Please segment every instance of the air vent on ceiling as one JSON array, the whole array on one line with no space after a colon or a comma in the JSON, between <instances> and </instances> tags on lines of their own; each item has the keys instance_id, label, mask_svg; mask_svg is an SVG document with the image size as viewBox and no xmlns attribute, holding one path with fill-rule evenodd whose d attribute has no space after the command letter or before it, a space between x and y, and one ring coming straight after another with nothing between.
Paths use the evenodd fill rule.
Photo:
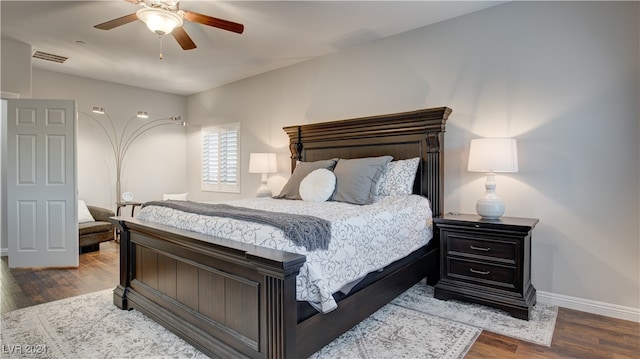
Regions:
<instances>
[{"instance_id":1,"label":"air vent on ceiling","mask_svg":"<svg viewBox=\"0 0 640 359\"><path fill-rule=\"evenodd\" d=\"M69 58L67 57L61 56L40 51L35 51L32 57L35 58L53 62L59 63L63 63Z\"/></svg>"}]
</instances>

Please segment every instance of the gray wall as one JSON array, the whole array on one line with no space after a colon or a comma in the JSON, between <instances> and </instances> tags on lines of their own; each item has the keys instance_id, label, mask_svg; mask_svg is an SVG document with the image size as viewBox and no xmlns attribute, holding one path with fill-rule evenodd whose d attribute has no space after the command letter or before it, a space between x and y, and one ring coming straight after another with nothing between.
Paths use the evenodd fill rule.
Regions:
<instances>
[{"instance_id":1,"label":"gray wall","mask_svg":"<svg viewBox=\"0 0 640 359\"><path fill-rule=\"evenodd\" d=\"M31 98L31 46L15 40L2 38L0 49L0 87L3 98L17 98L15 97L27 98ZM2 153L0 163L0 198L1 202L0 211L0 250L4 254L7 248L6 209L6 190L4 182L5 181L6 151L6 142L4 138L6 130L6 123L3 121L0 125L0 137L3 143L0 146ZM4 102L0 110L6 113L6 105Z\"/></svg>"},{"instance_id":2,"label":"gray wall","mask_svg":"<svg viewBox=\"0 0 640 359\"><path fill-rule=\"evenodd\" d=\"M32 69L30 45L2 38L2 93L16 93L22 98L59 99L74 99L79 113L78 120L77 160L78 168L78 198L84 200L89 204L115 209L116 194L115 189L116 175L114 154L108 139L99 126L87 116L101 117L90 112L93 106L105 107L120 134L127 121L139 111L147 111L150 116L148 121L180 114L186 120L186 97L37 69ZM136 139L129 149L123 162L122 190L133 192L135 201L145 201L162 198L162 193L181 193L186 191L186 129L179 126L161 126L151 130ZM4 223L0 227L0 250L4 254L9 246ZM0 217L3 221L6 215L3 201ZM135 119L129 129L135 129L139 120ZM2 152L6 155L7 149L3 147ZM3 172L5 164L3 159L2 164Z\"/></svg>"},{"instance_id":3,"label":"gray wall","mask_svg":"<svg viewBox=\"0 0 640 359\"><path fill-rule=\"evenodd\" d=\"M181 96L43 70L33 69L33 98L52 98L75 99L78 112L78 198L89 204L115 209L116 194L115 190L116 174L115 159L112 148L106 135L90 116L99 121L103 121L103 116L92 113L93 106L103 107L114 122L120 139L128 138L131 131L143 123L180 114L186 120L186 98ZM186 128L176 125L167 125L154 128L137 138L129 148L123 162L121 180L122 192L128 191L133 193L135 201L145 201L161 199L163 193L177 193L186 191ZM145 111L149 113L149 119L144 120L135 117L138 111ZM130 119L130 126L123 137L121 133ZM108 127L107 122L102 122Z\"/></svg>"},{"instance_id":4,"label":"gray wall","mask_svg":"<svg viewBox=\"0 0 640 359\"><path fill-rule=\"evenodd\" d=\"M33 69L32 87L28 90L34 98L47 99L74 99L79 113L77 147L78 198L85 200L86 204L99 206L115 210L116 193L115 189L116 175L114 154L108 139L97 124L86 116L90 115L99 120L101 115L96 115L91 112L93 106L104 106L120 134L128 120L132 118L138 111L147 111L150 116L148 121L180 114L186 120L186 98L181 96L42 70ZM145 201L161 199L163 193L179 193L186 192L187 177L185 160L187 144L186 129L180 126L171 125L158 127L150 130L136 139L128 150L123 164L122 183L122 190L133 192L135 201ZM8 247L7 235L3 235L0 247L4 253ZM136 128L139 119L135 118L129 128ZM122 212L126 215L130 212Z\"/></svg>"},{"instance_id":5,"label":"gray wall","mask_svg":"<svg viewBox=\"0 0 640 359\"><path fill-rule=\"evenodd\" d=\"M22 98L31 98L31 82L32 78L31 61L31 53L32 49L30 45L16 40L1 38L1 71L0 75L1 87L2 92L7 92L17 94Z\"/></svg>"},{"instance_id":6,"label":"gray wall","mask_svg":"<svg viewBox=\"0 0 640 359\"><path fill-rule=\"evenodd\" d=\"M239 196L199 192L199 133L196 126L189 129L188 150L188 188L193 199L208 200L253 196L259 185L260 175L247 174L249 151L277 151L281 173L270 177L269 184L276 193L287 179L289 168L287 142L282 126L442 106L453 108L445 138L445 211L474 213L475 203L484 190L484 174L466 171L469 141L476 137L507 136L518 138L520 172L497 176L498 192L506 202L508 216L533 217L541 219L533 238L533 282L543 297L567 299L596 307L599 302L637 316L640 305L640 231L639 98L639 2L512 2L328 56L313 60L188 97L189 120L202 124L242 122L242 192Z\"/></svg>"}]
</instances>

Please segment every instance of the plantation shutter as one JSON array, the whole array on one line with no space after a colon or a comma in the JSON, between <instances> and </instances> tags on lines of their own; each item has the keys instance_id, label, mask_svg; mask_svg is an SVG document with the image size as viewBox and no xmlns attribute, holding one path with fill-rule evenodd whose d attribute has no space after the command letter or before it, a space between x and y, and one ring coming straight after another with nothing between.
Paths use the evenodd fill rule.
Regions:
<instances>
[{"instance_id":1,"label":"plantation shutter","mask_svg":"<svg viewBox=\"0 0 640 359\"><path fill-rule=\"evenodd\" d=\"M201 131L202 137L202 179L201 188L203 191L240 192L239 133L240 124L238 123L203 128Z\"/></svg>"}]
</instances>

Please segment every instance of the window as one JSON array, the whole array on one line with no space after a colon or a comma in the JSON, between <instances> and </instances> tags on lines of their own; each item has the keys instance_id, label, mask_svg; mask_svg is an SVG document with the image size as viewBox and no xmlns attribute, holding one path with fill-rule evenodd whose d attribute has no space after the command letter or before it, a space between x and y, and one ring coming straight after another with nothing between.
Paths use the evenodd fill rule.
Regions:
<instances>
[{"instance_id":1,"label":"window","mask_svg":"<svg viewBox=\"0 0 640 359\"><path fill-rule=\"evenodd\" d=\"M201 190L206 191L231 192L240 193L240 187L239 138L240 123L232 123L223 125L210 127L205 127L201 129L202 139L202 175Z\"/></svg>"}]
</instances>

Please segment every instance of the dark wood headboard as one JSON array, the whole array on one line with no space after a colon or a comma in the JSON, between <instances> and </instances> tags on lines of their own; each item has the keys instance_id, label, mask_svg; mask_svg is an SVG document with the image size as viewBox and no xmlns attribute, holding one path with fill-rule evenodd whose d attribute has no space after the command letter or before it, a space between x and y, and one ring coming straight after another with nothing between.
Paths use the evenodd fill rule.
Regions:
<instances>
[{"instance_id":1,"label":"dark wood headboard","mask_svg":"<svg viewBox=\"0 0 640 359\"><path fill-rule=\"evenodd\" d=\"M445 123L452 110L446 107L441 107L407 112L311 124L283 127L284 131L289 135L292 166L292 172L298 161L313 161L334 158L358 158L387 155L391 155L396 160L420 157L421 161L414 185L414 193L426 196L431 202L434 217L443 214L443 187L444 141Z\"/></svg>"}]
</instances>

